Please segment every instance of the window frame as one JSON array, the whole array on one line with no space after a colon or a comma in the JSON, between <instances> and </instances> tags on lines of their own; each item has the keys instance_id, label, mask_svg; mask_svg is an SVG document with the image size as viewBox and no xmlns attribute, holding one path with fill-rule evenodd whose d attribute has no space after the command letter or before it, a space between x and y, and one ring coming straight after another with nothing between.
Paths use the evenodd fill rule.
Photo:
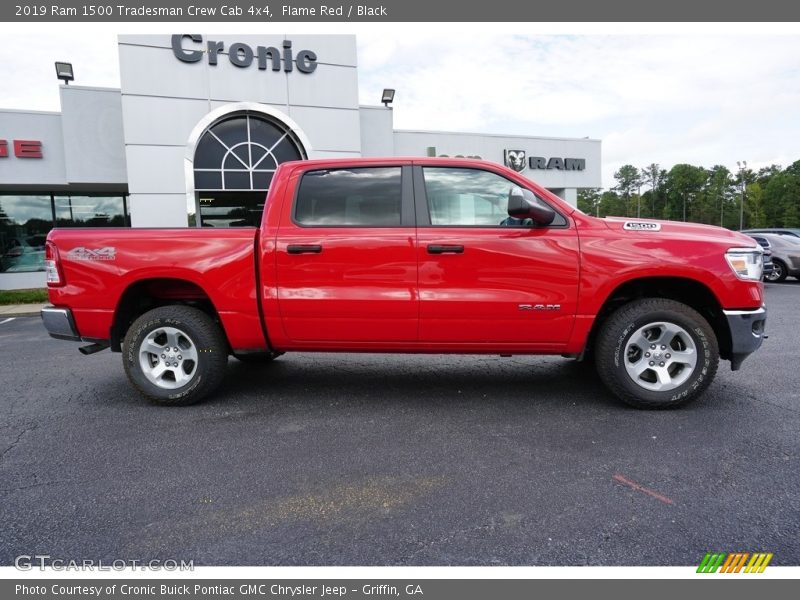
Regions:
<instances>
[{"instance_id":1,"label":"window frame","mask_svg":"<svg viewBox=\"0 0 800 600\"><path fill-rule=\"evenodd\" d=\"M412 169L410 165L399 163L385 163L387 164L353 165L337 165L333 167L321 167L304 169L297 178L292 200L292 205L290 214L292 224L303 229L386 229L413 228L417 226L415 217L413 180ZM317 224L304 224L297 219L297 213L299 194L303 178L310 173L324 171L378 169L398 167L401 171L400 181L401 187L401 216L399 224L385 225L366 225L344 224L325 225Z\"/></svg>"},{"instance_id":2,"label":"window frame","mask_svg":"<svg viewBox=\"0 0 800 600\"><path fill-rule=\"evenodd\" d=\"M449 165L415 164L413 168L413 180L415 204L415 210L417 227L424 228L479 229L494 229L506 231L521 230L570 229L570 220L561 211L535 191L507 177L503 174L486 168L469 165ZM565 223L560 224L521 226L487 225L479 224L475 225L461 224L432 224L424 174L425 168L444 169L473 170L492 174L505 179L515 186L526 189L535 194L537 198L551 208Z\"/></svg>"},{"instance_id":3,"label":"window frame","mask_svg":"<svg viewBox=\"0 0 800 600\"><path fill-rule=\"evenodd\" d=\"M285 142L288 142L296 152L299 157L291 160L307 160L307 153L302 143L291 128L282 121L249 111L238 113L231 113L209 125L199 137L195 145L192 169L194 190L198 192L263 192L266 196L272 184L272 178L267 188L254 188L254 173L270 173L274 176L280 164L272 151ZM218 144L225 148L219 167L196 167L198 149L207 138L214 138ZM250 146L256 145L264 149L266 153L255 163L259 164L269 156L276 164L272 169L256 168L246 165L234 150L237 146L248 145L248 157L252 156ZM230 145L214 132L214 129L223 124L243 119L247 139ZM252 138L252 121L262 122L272 126L283 132L278 141L268 148ZM226 173L245 173L249 175L250 184L248 188L226 187ZM197 186L197 173L209 173L219 175L221 187L216 188ZM242 164L234 168L225 168L225 161L230 156L234 157ZM252 157L247 161L252 164Z\"/></svg>"},{"instance_id":4,"label":"window frame","mask_svg":"<svg viewBox=\"0 0 800 600\"><path fill-rule=\"evenodd\" d=\"M212 228L220 230L225 229L259 229L262 223L264 210L266 203L267 194L259 190L255 191L229 191L225 192L217 191L204 191L196 192L197 198L197 207L196 218L199 222L198 228ZM211 200L217 199L220 195L241 197L246 194L251 195L257 200L256 209L249 209L246 205L242 204L228 207L220 207L232 209L240 208L244 209L250 213L258 213L258 218L253 219L254 223L245 225L228 225L217 227L205 223L221 217L218 215L203 215L203 200L208 199L203 197L204 194L212 196ZM207 208L217 208L212 206L207 206Z\"/></svg>"},{"instance_id":5,"label":"window frame","mask_svg":"<svg viewBox=\"0 0 800 600\"><path fill-rule=\"evenodd\" d=\"M80 190L64 190L40 192L32 191L25 191L5 190L0 193L0 201L4 197L28 197L37 198L46 202L50 219L50 227L44 235L48 235L51 230L88 229L97 230L126 229L131 227L130 216L128 208L128 199L129 193L126 191L122 192L112 191L108 192L100 191L81 192ZM73 196L90 198L94 197L113 198L122 198L123 225L105 225L89 226L59 225L56 210L56 197L63 198ZM7 270L0 270L0 278L14 275L18 273L41 273L45 271L43 265L41 270L31 271L8 272ZM22 222L12 225L8 223L9 228L25 226ZM0 245L0 256L5 255L5 248Z\"/></svg>"},{"instance_id":6,"label":"window frame","mask_svg":"<svg viewBox=\"0 0 800 600\"><path fill-rule=\"evenodd\" d=\"M79 228L104 229L119 228L119 225L58 225L58 210L64 207L56 207L56 200L66 198L107 198L112 199L121 198L122 202L122 216L124 225L122 227L127 228L131 228L130 219L130 215L128 209L128 193L105 193L99 192L75 193L69 192L51 192L51 198L54 228L64 229Z\"/></svg>"}]
</instances>

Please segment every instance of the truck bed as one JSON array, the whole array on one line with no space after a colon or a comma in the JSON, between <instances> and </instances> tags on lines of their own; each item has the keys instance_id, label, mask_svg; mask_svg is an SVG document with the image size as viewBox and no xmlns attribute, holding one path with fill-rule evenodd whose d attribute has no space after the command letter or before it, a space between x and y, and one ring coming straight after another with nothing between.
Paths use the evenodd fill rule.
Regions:
<instances>
[{"instance_id":1,"label":"truck bed","mask_svg":"<svg viewBox=\"0 0 800 600\"><path fill-rule=\"evenodd\" d=\"M266 344L260 320L256 293L255 242L258 231L254 228L209 229L199 228L70 228L53 230L48 238L58 246L66 286L50 289L51 303L56 306L69 304L79 331L86 338L109 339L115 313L124 293L135 281L137 286L166 299L175 294L195 294L199 303L206 297L214 305L232 348L249 349L264 349ZM178 289L174 284L160 286L160 279L177 279L186 283Z\"/></svg>"}]
</instances>

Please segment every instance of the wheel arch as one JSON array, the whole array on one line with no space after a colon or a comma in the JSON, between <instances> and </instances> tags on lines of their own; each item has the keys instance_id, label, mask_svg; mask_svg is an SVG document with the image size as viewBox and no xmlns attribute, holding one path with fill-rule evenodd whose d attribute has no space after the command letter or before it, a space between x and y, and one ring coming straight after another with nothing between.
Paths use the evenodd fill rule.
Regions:
<instances>
[{"instance_id":1,"label":"wheel arch","mask_svg":"<svg viewBox=\"0 0 800 600\"><path fill-rule=\"evenodd\" d=\"M586 340L585 349L593 348L594 341L603 323L614 311L631 301L646 298L665 298L686 304L702 315L712 328L717 339L721 358L730 359L732 345L730 333L721 305L711 288L703 282L685 277L660 276L635 278L621 283L609 294L596 315Z\"/></svg>"},{"instance_id":2,"label":"wheel arch","mask_svg":"<svg viewBox=\"0 0 800 600\"><path fill-rule=\"evenodd\" d=\"M121 351L122 342L131 324L144 313L157 307L169 305L186 305L198 308L221 324L220 316L209 294L198 283L182 278L155 277L140 279L129 284L120 297L115 310L110 333L110 348L116 352Z\"/></svg>"}]
</instances>

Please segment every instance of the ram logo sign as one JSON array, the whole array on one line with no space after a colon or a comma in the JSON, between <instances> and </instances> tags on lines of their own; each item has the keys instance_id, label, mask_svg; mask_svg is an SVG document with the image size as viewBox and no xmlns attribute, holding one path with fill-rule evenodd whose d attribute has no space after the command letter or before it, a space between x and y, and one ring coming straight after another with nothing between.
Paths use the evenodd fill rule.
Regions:
<instances>
[{"instance_id":1,"label":"ram logo sign","mask_svg":"<svg viewBox=\"0 0 800 600\"><path fill-rule=\"evenodd\" d=\"M75 261L111 261L115 260L116 251L114 247L106 247L95 249L91 249L83 247L75 247L66 254L67 259Z\"/></svg>"},{"instance_id":2,"label":"ram logo sign","mask_svg":"<svg viewBox=\"0 0 800 600\"><path fill-rule=\"evenodd\" d=\"M586 160L582 158L556 157L527 156L526 150L510 149L504 149L504 164L508 167L518 172L522 172L527 167L533 170L583 171L586 167Z\"/></svg>"},{"instance_id":3,"label":"ram logo sign","mask_svg":"<svg viewBox=\"0 0 800 600\"><path fill-rule=\"evenodd\" d=\"M504 152L504 160L505 166L514 170L514 171L521 172L526 168L526 152L523 150L516 150L506 149Z\"/></svg>"}]
</instances>

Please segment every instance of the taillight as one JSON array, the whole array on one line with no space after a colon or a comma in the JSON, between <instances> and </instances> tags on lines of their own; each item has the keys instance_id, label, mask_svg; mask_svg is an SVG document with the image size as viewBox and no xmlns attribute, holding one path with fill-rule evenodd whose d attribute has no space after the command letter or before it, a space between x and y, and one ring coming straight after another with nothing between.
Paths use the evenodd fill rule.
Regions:
<instances>
[{"instance_id":1,"label":"taillight","mask_svg":"<svg viewBox=\"0 0 800 600\"><path fill-rule=\"evenodd\" d=\"M45 248L45 263L46 279L48 286L54 287L61 286L65 283L61 268L58 249L53 242L47 241Z\"/></svg>"}]
</instances>

